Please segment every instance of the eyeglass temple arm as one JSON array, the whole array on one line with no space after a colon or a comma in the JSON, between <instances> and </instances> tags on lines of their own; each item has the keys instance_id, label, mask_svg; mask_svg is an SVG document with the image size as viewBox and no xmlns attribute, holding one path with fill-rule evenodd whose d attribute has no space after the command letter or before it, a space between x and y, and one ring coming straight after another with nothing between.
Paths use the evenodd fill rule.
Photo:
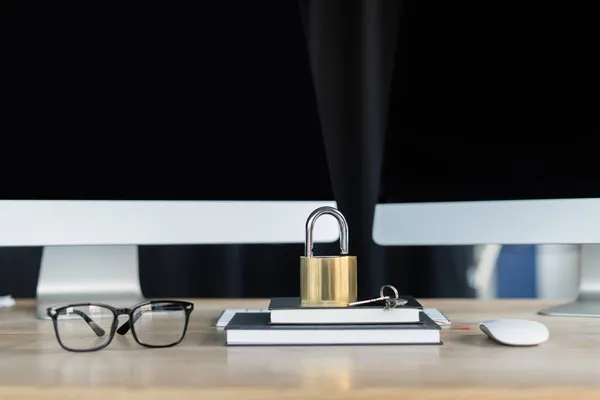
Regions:
<instances>
[{"instance_id":1,"label":"eyeglass temple arm","mask_svg":"<svg viewBox=\"0 0 600 400\"><path fill-rule=\"evenodd\" d=\"M118 328L117 333L121 335L125 335L130 330L131 326L137 322L141 316L142 316L143 312L139 312L133 315L133 320L129 320L124 323ZM152 311L158 311L162 310L167 311L178 311L182 309L180 305L152 305Z\"/></svg>"},{"instance_id":2,"label":"eyeglass temple arm","mask_svg":"<svg viewBox=\"0 0 600 400\"><path fill-rule=\"evenodd\" d=\"M102 328L91 319L88 315L83 312L79 310L73 310L73 313L81 317L88 325L94 332L98 337L104 336L105 332L106 331Z\"/></svg>"}]
</instances>

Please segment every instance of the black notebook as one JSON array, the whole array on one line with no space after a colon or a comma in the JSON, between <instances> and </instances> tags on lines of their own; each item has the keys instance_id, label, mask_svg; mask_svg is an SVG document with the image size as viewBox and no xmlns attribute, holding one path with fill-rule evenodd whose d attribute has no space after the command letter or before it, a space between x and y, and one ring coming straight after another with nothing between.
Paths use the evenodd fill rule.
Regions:
<instances>
[{"instance_id":1,"label":"black notebook","mask_svg":"<svg viewBox=\"0 0 600 400\"><path fill-rule=\"evenodd\" d=\"M226 340L226 345L364 345L385 344L389 345L410 344L441 344L440 327L423 312L420 312L420 320L416 323L392 324L354 324L350 325L334 324L304 325L273 325L270 320L270 313L237 313L225 328Z\"/></svg>"},{"instance_id":2,"label":"black notebook","mask_svg":"<svg viewBox=\"0 0 600 400\"><path fill-rule=\"evenodd\" d=\"M390 323L394 324L419 322L422 306L413 296L398 296L407 301L406 305L385 311L383 302L369 303L360 306L344 307L302 307L300 297L284 297L271 299L269 307L271 314L271 324L278 324L373 324Z\"/></svg>"}]
</instances>

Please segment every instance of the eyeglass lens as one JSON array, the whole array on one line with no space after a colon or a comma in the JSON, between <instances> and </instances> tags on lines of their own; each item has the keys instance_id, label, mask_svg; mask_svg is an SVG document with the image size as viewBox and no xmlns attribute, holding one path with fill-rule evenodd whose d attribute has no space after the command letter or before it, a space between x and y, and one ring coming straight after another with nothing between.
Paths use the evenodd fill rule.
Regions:
<instances>
[{"instance_id":1,"label":"eyeglass lens","mask_svg":"<svg viewBox=\"0 0 600 400\"><path fill-rule=\"evenodd\" d=\"M184 334L186 322L186 312L183 305L166 302L159 302L141 306L133 310L133 316L134 328L138 341L142 344L153 346L167 346L178 342Z\"/></svg>"},{"instance_id":2,"label":"eyeglass lens","mask_svg":"<svg viewBox=\"0 0 600 400\"><path fill-rule=\"evenodd\" d=\"M89 305L91 306L79 306L69 307L60 311L57 316L56 322L57 335L63 346L73 350L87 350L97 348L105 345L110 339L110 333L112 324L115 317L111 310L101 306Z\"/></svg>"}]
</instances>

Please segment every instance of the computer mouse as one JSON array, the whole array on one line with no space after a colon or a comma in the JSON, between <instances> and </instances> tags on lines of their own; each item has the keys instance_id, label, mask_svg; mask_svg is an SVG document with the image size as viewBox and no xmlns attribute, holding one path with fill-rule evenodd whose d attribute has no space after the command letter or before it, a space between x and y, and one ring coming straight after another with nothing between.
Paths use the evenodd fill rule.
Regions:
<instances>
[{"instance_id":1,"label":"computer mouse","mask_svg":"<svg viewBox=\"0 0 600 400\"><path fill-rule=\"evenodd\" d=\"M503 345L516 346L533 346L538 345L548 340L549 336L549 330L545 325L539 322L525 319L497 319L480 322L479 326L482 332L486 334L489 338Z\"/></svg>"}]
</instances>

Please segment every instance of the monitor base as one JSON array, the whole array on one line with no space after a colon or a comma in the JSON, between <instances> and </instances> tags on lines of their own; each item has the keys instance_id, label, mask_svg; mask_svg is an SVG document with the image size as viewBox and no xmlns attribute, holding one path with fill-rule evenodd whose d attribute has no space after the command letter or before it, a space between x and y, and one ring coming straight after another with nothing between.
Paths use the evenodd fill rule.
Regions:
<instances>
[{"instance_id":1,"label":"monitor base","mask_svg":"<svg viewBox=\"0 0 600 400\"><path fill-rule=\"evenodd\" d=\"M582 301L577 300L573 302L564 304L561 305L540 310L539 314L548 316L569 317L600 317L600 302Z\"/></svg>"},{"instance_id":2,"label":"monitor base","mask_svg":"<svg viewBox=\"0 0 600 400\"><path fill-rule=\"evenodd\" d=\"M571 317L600 317L600 245L596 244L586 244L581 246L580 272L580 284L579 293L575 301L568 303L540 310L538 314L550 316Z\"/></svg>"},{"instance_id":3,"label":"monitor base","mask_svg":"<svg viewBox=\"0 0 600 400\"><path fill-rule=\"evenodd\" d=\"M44 246L37 290L36 314L39 319L49 319L46 311L48 307L64 306L69 304L94 302L107 304L119 307L130 307L141 302L145 301L139 280L138 251L137 246L133 245L115 246Z\"/></svg>"}]
</instances>

